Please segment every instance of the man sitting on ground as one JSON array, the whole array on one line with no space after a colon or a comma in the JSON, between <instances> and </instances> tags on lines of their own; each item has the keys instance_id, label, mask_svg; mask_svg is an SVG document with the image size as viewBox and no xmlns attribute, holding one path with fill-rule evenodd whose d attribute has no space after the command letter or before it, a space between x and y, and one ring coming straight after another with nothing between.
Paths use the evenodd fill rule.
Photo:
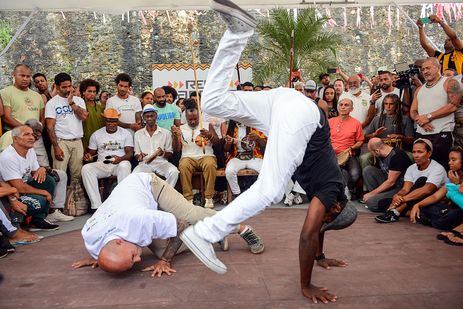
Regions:
<instances>
[{"instance_id":1,"label":"man sitting on ground","mask_svg":"<svg viewBox=\"0 0 463 309\"><path fill-rule=\"evenodd\" d=\"M182 243L178 236L187 226L216 213L214 210L195 206L185 200L182 195L155 174L147 173L135 173L130 175L116 187L108 198L85 224L82 230L82 235L87 250L92 258L78 261L72 264L76 268L86 266L99 267L108 272L121 272L131 269L134 263L141 261L142 247L148 247L160 260L152 266L146 267L142 271L152 271L153 276L160 276L164 273L169 275L175 271L170 265L177 250L184 251L185 247L181 248ZM238 225L236 230L248 245L252 253L257 254L263 252L264 246L259 236L254 232L250 226ZM225 239L221 244L224 251L228 250L228 243Z\"/></svg>"},{"instance_id":2,"label":"man sitting on ground","mask_svg":"<svg viewBox=\"0 0 463 309\"><path fill-rule=\"evenodd\" d=\"M133 155L133 138L129 131L118 126L119 118L120 115L116 109L112 108L107 108L102 115L106 126L94 132L90 138L88 149L83 158L86 162L91 162L98 152L98 158L97 162L89 163L83 166L82 171L82 180L90 200L92 209L96 209L102 204L98 183L98 179L112 176L117 176L118 183L120 182L131 173L131 167L130 160Z\"/></svg>"}]
</instances>

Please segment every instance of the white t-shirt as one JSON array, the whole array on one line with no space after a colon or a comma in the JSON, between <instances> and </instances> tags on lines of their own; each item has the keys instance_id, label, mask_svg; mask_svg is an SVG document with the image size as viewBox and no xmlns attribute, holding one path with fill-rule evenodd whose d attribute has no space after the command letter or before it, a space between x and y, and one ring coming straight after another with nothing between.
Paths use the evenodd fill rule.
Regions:
<instances>
[{"instance_id":1,"label":"white t-shirt","mask_svg":"<svg viewBox=\"0 0 463 309\"><path fill-rule=\"evenodd\" d=\"M32 172L37 170L40 167L38 163L35 151L31 147L28 151L25 158L19 155L13 147L14 146L10 145L0 154L0 165L1 167L0 172L3 180L8 181L17 179L21 179L26 183L32 175Z\"/></svg>"},{"instance_id":2,"label":"white t-shirt","mask_svg":"<svg viewBox=\"0 0 463 309\"><path fill-rule=\"evenodd\" d=\"M165 239L177 236L177 225L175 216L173 214L158 210L158 205L153 196L151 189L151 175L146 173L135 173L128 176L119 184L117 185L108 198L97 210L90 219L88 219L81 232L86 248L92 257L97 259L102 248L110 241L116 239L122 239L143 247L150 245L153 239Z\"/></svg>"},{"instance_id":3,"label":"white t-shirt","mask_svg":"<svg viewBox=\"0 0 463 309\"><path fill-rule=\"evenodd\" d=\"M182 158L186 157L195 158L200 158L206 156L214 156L212 146L210 140L204 148L206 153L203 153L203 149L195 143L196 138L200 133L199 124L196 128L191 128L188 124L181 125L180 127L182 134L183 145L182 146ZM209 129L209 122L203 122L203 128Z\"/></svg>"},{"instance_id":4,"label":"white t-shirt","mask_svg":"<svg viewBox=\"0 0 463 309\"><path fill-rule=\"evenodd\" d=\"M75 114L71 107L68 103L67 98L57 95L50 99L47 103L45 107L45 118L52 118L56 120L55 129L55 133L57 138L64 139L68 139L83 138L83 131L82 122ZM86 110L86 106L84 101L81 97L74 96L72 101L81 108Z\"/></svg>"},{"instance_id":5,"label":"white t-shirt","mask_svg":"<svg viewBox=\"0 0 463 309\"><path fill-rule=\"evenodd\" d=\"M135 155L142 153L149 155L153 154L159 147L165 152L173 152L172 145L172 139L171 132L158 126L156 130L151 137L145 128L140 130L135 133ZM166 161L165 157L158 157L153 161L160 160Z\"/></svg>"},{"instance_id":6,"label":"white t-shirt","mask_svg":"<svg viewBox=\"0 0 463 309\"><path fill-rule=\"evenodd\" d=\"M425 170L419 170L416 163L407 168L404 178L404 181L415 183L418 178L423 177L427 178L426 182L434 184L438 188L444 185L446 180L447 175L444 167L437 162L432 159L429 165Z\"/></svg>"},{"instance_id":7,"label":"white t-shirt","mask_svg":"<svg viewBox=\"0 0 463 309\"><path fill-rule=\"evenodd\" d=\"M116 132L111 134L106 131L106 127L103 127L94 132L91 136L89 142L88 148L93 150L97 150L98 154L98 161L104 161L106 156L117 156L121 157L125 155L124 147L133 147L134 145L132 136L130 132L124 128L118 127Z\"/></svg>"},{"instance_id":8,"label":"white t-shirt","mask_svg":"<svg viewBox=\"0 0 463 309\"><path fill-rule=\"evenodd\" d=\"M140 100L137 97L129 95L127 99L123 99L115 95L108 99L106 105L106 109L111 108L117 109L120 114L119 120L124 123L131 124L136 122L135 114L142 111L142 108Z\"/></svg>"},{"instance_id":9,"label":"white t-shirt","mask_svg":"<svg viewBox=\"0 0 463 309\"><path fill-rule=\"evenodd\" d=\"M381 92L382 96L376 100L375 104L376 114L377 115L381 115L382 103L386 95L391 94L396 94L398 97L400 94L400 89L396 88L393 88L395 89L391 92L387 93L382 90L384 89L381 89ZM372 95L371 97L370 95L370 101L371 99ZM403 96L403 93L402 94Z\"/></svg>"},{"instance_id":10,"label":"white t-shirt","mask_svg":"<svg viewBox=\"0 0 463 309\"><path fill-rule=\"evenodd\" d=\"M366 120L368 113L369 106L370 96L367 92L362 91L360 95L359 96L355 96L353 95L349 92L344 92L340 97L338 101L339 103L342 99L346 98L351 99L353 102L353 110L350 114L350 116L356 119L361 123L362 123Z\"/></svg>"}]
</instances>

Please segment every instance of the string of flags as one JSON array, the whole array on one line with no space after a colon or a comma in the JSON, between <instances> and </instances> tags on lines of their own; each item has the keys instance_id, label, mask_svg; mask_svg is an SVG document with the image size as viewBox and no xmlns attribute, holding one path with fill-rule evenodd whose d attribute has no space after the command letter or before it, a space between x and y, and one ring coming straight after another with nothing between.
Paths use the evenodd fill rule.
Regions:
<instances>
[{"instance_id":1,"label":"string of flags","mask_svg":"<svg viewBox=\"0 0 463 309\"><path fill-rule=\"evenodd\" d=\"M463 3L433 3L431 4L421 4L421 18L434 14L450 23L463 19ZM359 7L350 10L350 14L355 16L355 26L359 28L369 20L369 25L372 30L378 23L376 16L375 6L369 6L369 16L363 21L363 17L368 15ZM327 18L327 25L330 27L340 27L347 28L348 24L348 8L343 7L339 23L333 17L331 5L324 5L325 17ZM147 17L155 21L161 11L133 11L133 16L138 16L145 27L148 24ZM387 8L387 17L386 22L390 35L394 25L393 8L390 4ZM396 7L395 18L395 26L399 30L401 22L401 11ZM106 15L104 14L93 12L94 19L97 20L101 14L101 21L105 24L107 20ZM121 14L122 21L131 22L131 11ZM166 11L169 24L172 25L171 18L169 11ZM185 16L186 12L182 10L177 12L178 16ZM316 8L316 13L319 17L323 16L318 8ZM260 15L268 16L268 10L266 15L261 10L257 10ZM195 11L195 15L203 15L206 13L199 11ZM63 19L66 19L65 12L60 12Z\"/></svg>"}]
</instances>

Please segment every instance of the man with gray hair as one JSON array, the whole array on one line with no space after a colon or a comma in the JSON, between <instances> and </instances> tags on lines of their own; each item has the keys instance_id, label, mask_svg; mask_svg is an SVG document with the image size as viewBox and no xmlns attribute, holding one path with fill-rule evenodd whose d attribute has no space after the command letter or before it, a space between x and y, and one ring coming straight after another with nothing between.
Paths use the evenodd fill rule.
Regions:
<instances>
[{"instance_id":1,"label":"man with gray hair","mask_svg":"<svg viewBox=\"0 0 463 309\"><path fill-rule=\"evenodd\" d=\"M27 206L26 214L33 217L30 223L30 231L45 230L55 230L59 228L58 225L49 223L45 219L48 214L49 207L53 204L52 198L55 188L55 182L53 178L47 175L45 168L39 166L33 146L35 141L33 130L29 127L24 125L16 127L12 130L13 144L7 147L0 155L0 166L2 166L0 173L1 179L18 190L20 201Z\"/></svg>"}]
</instances>

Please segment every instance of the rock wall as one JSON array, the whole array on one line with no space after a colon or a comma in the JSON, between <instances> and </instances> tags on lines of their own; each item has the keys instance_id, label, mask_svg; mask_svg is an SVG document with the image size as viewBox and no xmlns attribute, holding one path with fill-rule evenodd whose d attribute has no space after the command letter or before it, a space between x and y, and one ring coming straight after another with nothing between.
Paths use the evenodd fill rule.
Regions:
<instances>
[{"instance_id":1,"label":"rock wall","mask_svg":"<svg viewBox=\"0 0 463 309\"><path fill-rule=\"evenodd\" d=\"M120 72L126 72L134 78L134 92L139 93L150 86L152 82L151 66L155 63L191 63L191 53L189 43L189 27L198 35L194 37L202 43L196 49L197 63L210 63L223 31L224 27L217 15L210 11L161 11L145 14L146 24L136 11L132 11L128 22L126 13L123 20L121 15L105 16L105 22L99 13L96 19L92 12L73 12L65 13L65 18L59 13L38 12L4 57L0 58L0 88L11 84L11 73L16 63L27 63L33 68L33 72L44 72L51 81L54 75L60 72L69 72L75 81L90 77L99 81L105 89L114 90L113 78ZM372 74L381 66L391 66L399 62L410 62L426 55L419 45L417 33L405 23L402 15L400 26L396 28L395 11L393 16L394 25L390 32L387 23L387 8L375 8L376 24L371 28L369 16L369 8L362 8L362 23L359 29L355 24L356 10L347 9L348 23L347 27L327 27L327 31L336 31L343 34L344 40L343 46L337 50L337 59L346 72L360 72ZM12 29L17 29L28 16L26 12L0 12L0 19L8 23ZM434 42L442 45L445 35L439 25L433 25L427 32ZM343 9L332 9L332 16L338 25L343 25ZM417 20L421 7L405 7L412 18ZM451 24L463 38L463 22ZM257 56L245 53L242 60L251 62Z\"/></svg>"}]
</instances>

